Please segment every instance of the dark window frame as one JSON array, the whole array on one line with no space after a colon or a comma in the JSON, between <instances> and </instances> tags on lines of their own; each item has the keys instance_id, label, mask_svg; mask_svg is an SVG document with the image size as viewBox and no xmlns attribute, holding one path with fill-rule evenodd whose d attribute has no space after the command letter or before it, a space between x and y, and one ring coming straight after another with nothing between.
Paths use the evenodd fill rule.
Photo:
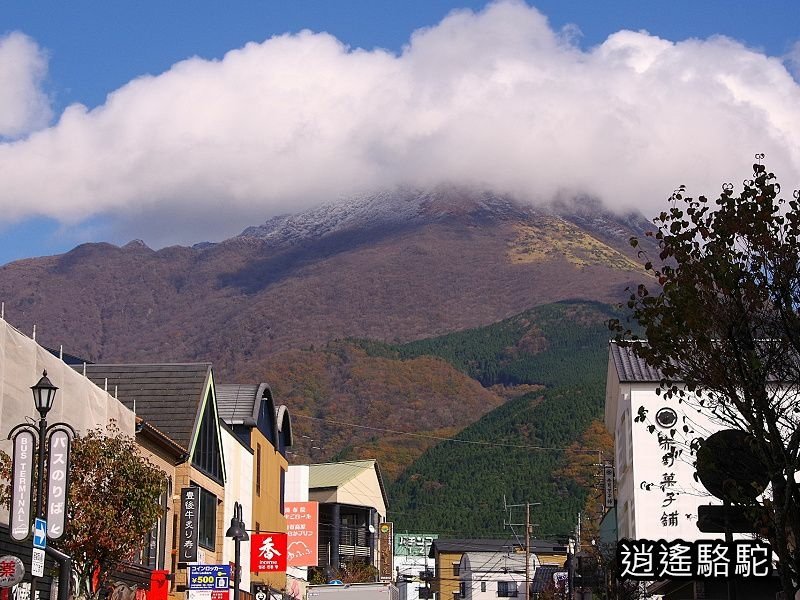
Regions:
<instances>
[{"instance_id":1,"label":"dark window frame","mask_svg":"<svg viewBox=\"0 0 800 600\"><path fill-rule=\"evenodd\" d=\"M260 497L261 493L261 485L262 463L262 448L260 443L256 443L256 474L255 487L256 495Z\"/></svg>"},{"instance_id":2,"label":"dark window frame","mask_svg":"<svg viewBox=\"0 0 800 600\"><path fill-rule=\"evenodd\" d=\"M213 394L209 389L198 433L198 437L193 455L192 465L218 483L223 484L223 477L221 457L221 450L217 433L218 425L215 421L213 407Z\"/></svg>"},{"instance_id":3,"label":"dark window frame","mask_svg":"<svg viewBox=\"0 0 800 600\"><path fill-rule=\"evenodd\" d=\"M497 597L518 597L519 593L518 587L516 582L512 581L498 581L497 588Z\"/></svg>"},{"instance_id":4,"label":"dark window frame","mask_svg":"<svg viewBox=\"0 0 800 600\"><path fill-rule=\"evenodd\" d=\"M213 494L204 488L200 487L199 509L198 520L198 545L211 551L215 551L216 538L217 502L217 496ZM209 510L212 506L214 510Z\"/></svg>"}]
</instances>

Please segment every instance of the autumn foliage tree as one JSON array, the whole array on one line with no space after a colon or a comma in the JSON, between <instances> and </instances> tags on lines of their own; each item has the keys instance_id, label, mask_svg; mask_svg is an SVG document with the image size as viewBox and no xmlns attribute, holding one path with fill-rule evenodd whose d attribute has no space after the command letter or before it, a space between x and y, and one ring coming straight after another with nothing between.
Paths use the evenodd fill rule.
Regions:
<instances>
[{"instance_id":1,"label":"autumn foliage tree","mask_svg":"<svg viewBox=\"0 0 800 600\"><path fill-rule=\"evenodd\" d=\"M800 195L796 191L792 200L781 199L777 178L760 163L764 155L757 155L758 162L738 195L731 184L725 184L719 197L714 202L704 196L690 197L682 185L670 198L670 207L654 220L656 230L648 233L658 245L658 257L645 255L645 269L654 276L654 285L639 285L627 301L632 319L640 325L647 342L631 344L634 352L663 374L661 389L666 396L697 403L697 408L712 417L721 427L745 431L753 437L753 450L771 482L763 501L770 524L770 542L779 559L777 568L786 597L794 598L800 584L800 555L796 543L800 528L800 488L795 477L800 467L800 403L797 396L800 377ZM621 342L637 340L631 329L619 321L609 323ZM630 244L640 248L640 240L633 238Z\"/></svg>"},{"instance_id":2,"label":"autumn foliage tree","mask_svg":"<svg viewBox=\"0 0 800 600\"><path fill-rule=\"evenodd\" d=\"M134 438L124 434L112 423L105 429L91 430L73 440L70 477L68 519L63 538L50 543L71 556L78 581L78 589L73 591L77 597L95 598L108 586L111 573L125 563L133 560L142 547L145 537L163 514L159 499L166 485L165 475L139 453ZM1 478L7 482L10 478L9 461L0 459L0 468L5 468ZM6 492L4 499L7 505L9 496Z\"/></svg>"}]
</instances>

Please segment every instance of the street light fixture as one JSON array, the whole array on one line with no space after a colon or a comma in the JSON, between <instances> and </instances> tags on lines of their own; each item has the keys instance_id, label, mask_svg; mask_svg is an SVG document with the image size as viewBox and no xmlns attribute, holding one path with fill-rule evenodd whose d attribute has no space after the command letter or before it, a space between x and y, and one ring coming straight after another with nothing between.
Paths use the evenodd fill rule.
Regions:
<instances>
[{"instance_id":1,"label":"street light fixture","mask_svg":"<svg viewBox=\"0 0 800 600\"><path fill-rule=\"evenodd\" d=\"M42 419L45 419L47 414L52 407L58 387L52 384L47 375L47 371L43 370L43 375L37 383L37 384L31 387L34 399L34 404Z\"/></svg>"},{"instance_id":2,"label":"street light fixture","mask_svg":"<svg viewBox=\"0 0 800 600\"><path fill-rule=\"evenodd\" d=\"M225 536L234 540L235 553L234 566L235 572L233 577L234 581L234 587L233 600L239 600L240 594L241 570L241 550L240 546L241 542L249 540L249 536L242 518L242 505L238 502L234 502L234 513L232 517L230 526L226 532Z\"/></svg>"}]
</instances>

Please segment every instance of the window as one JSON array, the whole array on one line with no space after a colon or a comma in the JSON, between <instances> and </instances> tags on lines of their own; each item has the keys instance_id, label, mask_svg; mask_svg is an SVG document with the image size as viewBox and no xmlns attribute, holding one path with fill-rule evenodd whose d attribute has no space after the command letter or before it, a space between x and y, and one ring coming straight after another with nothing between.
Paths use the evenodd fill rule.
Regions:
<instances>
[{"instance_id":1,"label":"window","mask_svg":"<svg viewBox=\"0 0 800 600\"><path fill-rule=\"evenodd\" d=\"M199 545L212 551L215 549L216 529L216 519L217 497L201 487L200 490L200 504L198 524L198 541Z\"/></svg>"},{"instance_id":2,"label":"window","mask_svg":"<svg viewBox=\"0 0 800 600\"><path fill-rule=\"evenodd\" d=\"M262 452L261 445L257 443L256 446L256 476L255 487L256 495L260 497L261 485L261 464Z\"/></svg>"},{"instance_id":3,"label":"window","mask_svg":"<svg viewBox=\"0 0 800 600\"><path fill-rule=\"evenodd\" d=\"M460 573L460 564L461 563L456 562L452 563L452 574L454 577L458 577Z\"/></svg>"},{"instance_id":4,"label":"window","mask_svg":"<svg viewBox=\"0 0 800 600\"><path fill-rule=\"evenodd\" d=\"M193 465L219 483L223 483L222 465L217 434L218 426L214 417L213 396L209 390L193 456Z\"/></svg>"},{"instance_id":5,"label":"window","mask_svg":"<svg viewBox=\"0 0 800 600\"><path fill-rule=\"evenodd\" d=\"M486 582L485 581L481 581L481 592L486 592L487 586Z\"/></svg>"},{"instance_id":6,"label":"window","mask_svg":"<svg viewBox=\"0 0 800 600\"><path fill-rule=\"evenodd\" d=\"M466 597L466 582L462 581L459 584L459 598L463 598L462 599Z\"/></svg>"},{"instance_id":7,"label":"window","mask_svg":"<svg viewBox=\"0 0 800 600\"><path fill-rule=\"evenodd\" d=\"M498 589L497 593L498 597L518 597L518 591L516 582L510 581L498 581Z\"/></svg>"}]
</instances>

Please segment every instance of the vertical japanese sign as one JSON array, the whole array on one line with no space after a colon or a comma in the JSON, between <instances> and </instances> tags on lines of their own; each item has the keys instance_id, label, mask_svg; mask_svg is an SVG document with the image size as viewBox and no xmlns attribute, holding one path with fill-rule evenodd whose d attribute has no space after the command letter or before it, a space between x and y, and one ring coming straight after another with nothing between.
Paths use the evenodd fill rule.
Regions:
<instances>
[{"instance_id":1,"label":"vertical japanese sign","mask_svg":"<svg viewBox=\"0 0 800 600\"><path fill-rule=\"evenodd\" d=\"M252 573L268 572L285 572L287 567L287 534L283 533L267 533L263 534L252 534L250 537L251 555L250 564L250 569Z\"/></svg>"},{"instance_id":2,"label":"vertical japanese sign","mask_svg":"<svg viewBox=\"0 0 800 600\"><path fill-rule=\"evenodd\" d=\"M380 558L379 573L381 579L390 579L394 576L393 569L393 525L390 521L379 524L379 554Z\"/></svg>"},{"instance_id":3,"label":"vertical japanese sign","mask_svg":"<svg viewBox=\"0 0 800 600\"><path fill-rule=\"evenodd\" d=\"M296 567L313 566L318 565L318 502L285 502L285 515L287 522L287 565Z\"/></svg>"},{"instance_id":4,"label":"vertical japanese sign","mask_svg":"<svg viewBox=\"0 0 800 600\"><path fill-rule=\"evenodd\" d=\"M178 553L179 557L179 563L184 563L197 562L198 558L198 547L199 533L198 529L199 515L199 500L200 488L196 486L182 488L181 493L180 516L180 533Z\"/></svg>"},{"instance_id":5,"label":"vertical japanese sign","mask_svg":"<svg viewBox=\"0 0 800 600\"><path fill-rule=\"evenodd\" d=\"M22 430L13 437L13 460L10 517L10 535L12 539L19 541L26 539L30 532L32 501L32 479L35 443L33 432Z\"/></svg>"},{"instance_id":6,"label":"vertical japanese sign","mask_svg":"<svg viewBox=\"0 0 800 600\"><path fill-rule=\"evenodd\" d=\"M605 508L614 508L614 469L612 465L606 464L603 469L604 471L604 502Z\"/></svg>"},{"instance_id":7,"label":"vertical japanese sign","mask_svg":"<svg viewBox=\"0 0 800 600\"><path fill-rule=\"evenodd\" d=\"M63 535L65 526L70 450L70 435L64 430L54 430L49 437L48 467L49 477L47 499L47 538L58 539Z\"/></svg>"}]
</instances>

